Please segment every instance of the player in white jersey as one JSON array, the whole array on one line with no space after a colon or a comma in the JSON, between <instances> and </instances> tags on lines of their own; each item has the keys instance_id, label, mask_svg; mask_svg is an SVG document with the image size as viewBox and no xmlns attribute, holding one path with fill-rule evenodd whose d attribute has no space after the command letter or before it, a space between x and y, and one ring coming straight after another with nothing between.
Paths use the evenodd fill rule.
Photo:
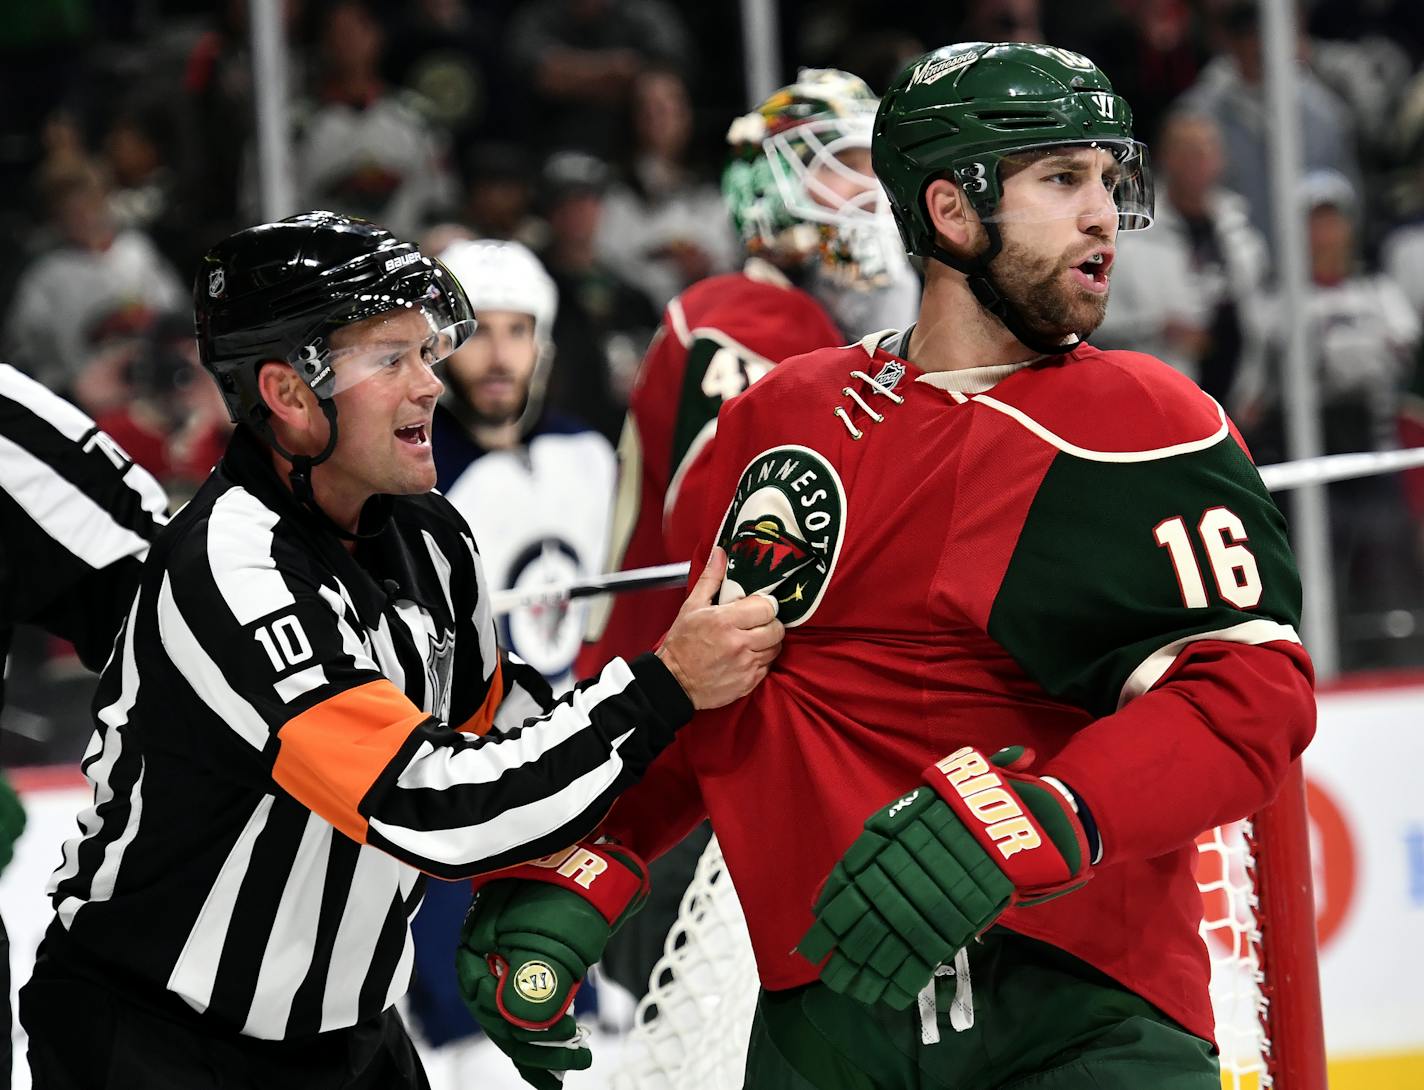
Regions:
<instances>
[{"instance_id":1,"label":"player in white jersey","mask_svg":"<svg viewBox=\"0 0 1424 1090\"><path fill-rule=\"evenodd\" d=\"M558 303L556 286L535 256L517 241L459 241L440 256L464 286L478 321L477 332L447 362L447 391L437 411L433 442L439 488L464 515L482 546L482 556L492 587L521 588L603 571L607 548L608 504L615 487L616 455L607 440L583 421L544 407L543 391L554 356L551 334ZM583 629L583 603L518 610L503 624L501 644L538 669L558 691L572 682L571 670Z\"/></svg>"},{"instance_id":2,"label":"player in white jersey","mask_svg":"<svg viewBox=\"0 0 1424 1090\"><path fill-rule=\"evenodd\" d=\"M446 361L446 392L437 410L432 439L438 487L466 519L474 533L491 587L527 587L603 570L607 549L609 502L616 484L615 453L606 438L581 421L543 407L543 390L554 355L551 332L558 305L556 286L533 253L517 242L459 240L440 255L464 288L478 323L474 335ZM439 1050L440 1060L460 1070L474 1057L469 1048L478 1028L461 1000L452 969L453 951L471 894L468 883L431 883L414 927L418 980L411 993L412 1010L428 1042ZM540 671L557 692L569 687L584 625L583 602L525 608L499 621L501 645Z\"/></svg>"}]
</instances>

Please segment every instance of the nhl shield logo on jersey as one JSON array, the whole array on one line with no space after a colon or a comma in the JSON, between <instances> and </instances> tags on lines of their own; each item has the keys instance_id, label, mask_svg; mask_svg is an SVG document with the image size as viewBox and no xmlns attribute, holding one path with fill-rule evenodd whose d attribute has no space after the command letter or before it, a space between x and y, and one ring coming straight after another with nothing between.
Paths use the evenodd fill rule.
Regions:
<instances>
[{"instance_id":1,"label":"nhl shield logo on jersey","mask_svg":"<svg viewBox=\"0 0 1424 1090\"><path fill-rule=\"evenodd\" d=\"M835 468L819 454L805 447L787 445L765 451L755 457L742 474L717 540L728 553L728 568L718 601L725 604L755 592L771 593L778 601L780 620L789 628L805 622L817 608L832 575L845 527L845 493Z\"/></svg>"}]
</instances>

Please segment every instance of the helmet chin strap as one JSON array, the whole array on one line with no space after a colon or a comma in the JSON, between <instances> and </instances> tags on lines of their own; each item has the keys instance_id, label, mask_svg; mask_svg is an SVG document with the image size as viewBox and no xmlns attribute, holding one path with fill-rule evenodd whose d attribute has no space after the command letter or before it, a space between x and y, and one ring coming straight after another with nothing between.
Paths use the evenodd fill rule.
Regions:
<instances>
[{"instance_id":1,"label":"helmet chin strap","mask_svg":"<svg viewBox=\"0 0 1424 1090\"><path fill-rule=\"evenodd\" d=\"M321 397L319 404L328 423L329 436L325 447L315 456L293 454L284 448L265 418L262 429L270 446L291 465L288 475L290 486L297 500L339 537L348 541L368 540L380 535L390 517L389 502L384 503L375 526L364 532L358 528L354 533L337 524L318 504L311 484L311 472L313 468L327 460L333 453L338 440L337 410L333 400Z\"/></svg>"},{"instance_id":2,"label":"helmet chin strap","mask_svg":"<svg viewBox=\"0 0 1424 1090\"><path fill-rule=\"evenodd\" d=\"M1045 356L1060 355L1071 351L1082 343L1082 337L1074 335L1071 341L1053 343L1029 328L1019 311L1011 305L1001 289L993 282L989 269L990 262L1002 251L1002 236L996 223L991 221L984 224L989 240L989 245L984 252L972 259L959 257L935 242L932 247L931 256L966 276L968 285L978 302L1001 322L1017 340L1035 352Z\"/></svg>"}]
</instances>

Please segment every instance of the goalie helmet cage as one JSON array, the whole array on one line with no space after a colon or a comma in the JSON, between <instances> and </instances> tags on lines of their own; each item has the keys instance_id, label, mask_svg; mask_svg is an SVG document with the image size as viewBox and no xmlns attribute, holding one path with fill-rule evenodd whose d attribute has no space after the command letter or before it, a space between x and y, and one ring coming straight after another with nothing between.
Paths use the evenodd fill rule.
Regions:
<instances>
[{"instance_id":1,"label":"goalie helmet cage","mask_svg":"<svg viewBox=\"0 0 1424 1090\"><path fill-rule=\"evenodd\" d=\"M1202 936L1212 956L1212 994L1225 1090L1326 1090L1326 1074L1315 941L1315 915L1303 775L1295 763L1276 800L1250 820L1215 829L1199 838L1198 882L1203 898ZM742 915L715 837L704 852L652 975L649 992L638 1005L633 1028L610 1082L614 1090L739 1090L756 996L756 970Z\"/></svg>"}]
</instances>

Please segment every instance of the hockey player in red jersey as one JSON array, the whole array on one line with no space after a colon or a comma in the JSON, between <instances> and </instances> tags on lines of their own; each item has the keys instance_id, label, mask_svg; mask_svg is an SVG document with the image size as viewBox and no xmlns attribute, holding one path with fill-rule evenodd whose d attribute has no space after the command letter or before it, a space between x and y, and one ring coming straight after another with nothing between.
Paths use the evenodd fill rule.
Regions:
<instances>
[{"instance_id":1,"label":"hockey player in red jersey","mask_svg":"<svg viewBox=\"0 0 1424 1090\"><path fill-rule=\"evenodd\" d=\"M748 255L743 271L704 279L671 301L641 366L620 443L620 474L609 563L627 569L687 560L701 526L702 497L683 493L687 471L713 434L719 408L788 357L851 341L876 328L901 327L914 318L920 285L900 248L882 191L871 172L869 147L877 99L860 78L834 69L803 69L794 83L780 89L729 127L730 158L722 179L726 204ZM591 616L588 644L578 662L580 675L598 668L620 648L639 649L655 643L675 615L683 597L679 591L655 591L596 603Z\"/></svg>"},{"instance_id":2,"label":"hockey player in red jersey","mask_svg":"<svg viewBox=\"0 0 1424 1090\"><path fill-rule=\"evenodd\" d=\"M1269 801L1315 728L1311 664L1296 634L1301 590L1281 518L1222 408L1161 361L1131 352L1099 352L1084 341L1104 315L1117 232L1151 224L1151 177L1126 104L1089 58L1043 45L968 43L927 54L902 72L879 106L872 151L908 250L925 260L926 285L916 326L792 361L723 408L704 484L726 507L707 518L700 546L723 545L731 556L722 596L772 593L789 636L768 681L749 697L690 725L601 826L620 852L654 857L707 814L746 914L762 987L747 1060L746 1088L1213 1089L1220 1085L1193 863L1197 833L1251 813ZM506 954L527 916L510 880L476 901L471 936ZM540 919L545 932L600 938L570 914ZM543 1049L545 1069L584 1062L568 1049ZM543 1041L567 1040L572 1022L549 1020Z\"/></svg>"}]
</instances>

